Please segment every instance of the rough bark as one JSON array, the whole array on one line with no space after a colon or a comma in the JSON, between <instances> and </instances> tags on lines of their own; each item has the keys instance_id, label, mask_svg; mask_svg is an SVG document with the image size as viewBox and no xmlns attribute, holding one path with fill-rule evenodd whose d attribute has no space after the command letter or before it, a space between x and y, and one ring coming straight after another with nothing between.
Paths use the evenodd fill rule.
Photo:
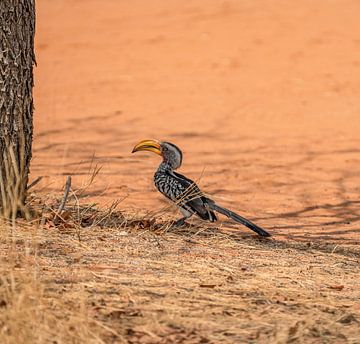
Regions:
<instances>
[{"instance_id":1,"label":"rough bark","mask_svg":"<svg viewBox=\"0 0 360 344\"><path fill-rule=\"evenodd\" d=\"M0 204L3 214L13 214L22 209L25 201L31 155L33 124L32 120L33 110L33 66L35 62L34 45L35 23L35 0L0 0L0 185Z\"/></svg>"}]
</instances>

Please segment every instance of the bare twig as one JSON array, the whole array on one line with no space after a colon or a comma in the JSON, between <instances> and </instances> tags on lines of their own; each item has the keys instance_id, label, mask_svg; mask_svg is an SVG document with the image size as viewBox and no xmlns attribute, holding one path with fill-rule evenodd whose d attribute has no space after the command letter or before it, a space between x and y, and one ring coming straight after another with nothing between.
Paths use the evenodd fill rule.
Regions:
<instances>
[{"instance_id":1,"label":"bare twig","mask_svg":"<svg viewBox=\"0 0 360 344\"><path fill-rule=\"evenodd\" d=\"M66 204L66 203L69 193L71 185L71 176L68 176L66 181L64 195L61 204L60 204L54 219L54 222L58 219L62 212Z\"/></svg>"},{"instance_id":2,"label":"bare twig","mask_svg":"<svg viewBox=\"0 0 360 344\"><path fill-rule=\"evenodd\" d=\"M102 166L95 165L92 171L91 172L90 179L83 185L78 189L75 191L79 198L81 198L85 191L93 184L96 177L99 173L102 168Z\"/></svg>"},{"instance_id":3,"label":"bare twig","mask_svg":"<svg viewBox=\"0 0 360 344\"><path fill-rule=\"evenodd\" d=\"M38 177L31 183L27 186L27 190L28 190L38 184L43 178L43 176L40 176Z\"/></svg>"}]
</instances>

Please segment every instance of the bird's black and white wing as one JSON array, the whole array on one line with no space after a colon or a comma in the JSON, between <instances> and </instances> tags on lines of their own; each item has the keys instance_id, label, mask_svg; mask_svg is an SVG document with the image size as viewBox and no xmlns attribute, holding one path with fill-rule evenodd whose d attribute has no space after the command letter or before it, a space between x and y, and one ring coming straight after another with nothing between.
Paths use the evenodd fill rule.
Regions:
<instances>
[{"instance_id":1,"label":"bird's black and white wing","mask_svg":"<svg viewBox=\"0 0 360 344\"><path fill-rule=\"evenodd\" d=\"M175 176L174 176L170 173L164 172L160 172L162 173L156 173L154 177L154 182L156 187L161 193L174 202L176 202L180 200L181 196L186 190L187 186L179 182Z\"/></svg>"},{"instance_id":2,"label":"bird's black and white wing","mask_svg":"<svg viewBox=\"0 0 360 344\"><path fill-rule=\"evenodd\" d=\"M169 172L168 171L164 173L156 173L154 179L156 187L161 193L174 202L181 208L193 214L196 214L203 219L212 221L216 221L216 216L206 205L206 200L196 183L182 175L173 171Z\"/></svg>"}]
</instances>

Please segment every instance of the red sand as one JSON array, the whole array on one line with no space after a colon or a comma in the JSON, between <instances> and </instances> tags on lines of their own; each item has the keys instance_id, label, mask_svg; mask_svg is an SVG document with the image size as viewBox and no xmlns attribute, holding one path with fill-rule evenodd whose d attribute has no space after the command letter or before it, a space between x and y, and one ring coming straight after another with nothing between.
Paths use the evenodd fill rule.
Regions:
<instances>
[{"instance_id":1,"label":"red sand","mask_svg":"<svg viewBox=\"0 0 360 344\"><path fill-rule=\"evenodd\" d=\"M317 240L339 243L360 243L360 24L359 20L360 2L356 0L328 1L243 0L239 1L131 1L60 0L54 1L38 0L37 5L37 59L35 97L36 102L34 148L32 177L46 176L41 184L44 192L59 191L68 174L74 175L75 186L86 180L93 153L95 162L103 166L91 196L104 205L127 195L122 208L155 209L163 207L162 198L153 188L152 177L159 162L158 157L147 154L130 155L133 145L142 138L154 138L173 141L184 150L184 163L181 172L196 180L202 175L200 186L222 204L254 220L279 238Z\"/></svg>"}]
</instances>

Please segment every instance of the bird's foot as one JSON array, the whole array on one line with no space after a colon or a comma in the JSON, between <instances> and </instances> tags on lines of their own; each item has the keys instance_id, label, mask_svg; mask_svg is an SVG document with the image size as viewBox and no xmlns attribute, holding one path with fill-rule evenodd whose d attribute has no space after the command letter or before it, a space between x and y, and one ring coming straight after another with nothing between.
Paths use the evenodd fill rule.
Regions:
<instances>
[{"instance_id":1,"label":"bird's foot","mask_svg":"<svg viewBox=\"0 0 360 344\"><path fill-rule=\"evenodd\" d=\"M182 218L180 219L175 222L174 221L174 226L177 227L183 227L186 223L186 218Z\"/></svg>"}]
</instances>

